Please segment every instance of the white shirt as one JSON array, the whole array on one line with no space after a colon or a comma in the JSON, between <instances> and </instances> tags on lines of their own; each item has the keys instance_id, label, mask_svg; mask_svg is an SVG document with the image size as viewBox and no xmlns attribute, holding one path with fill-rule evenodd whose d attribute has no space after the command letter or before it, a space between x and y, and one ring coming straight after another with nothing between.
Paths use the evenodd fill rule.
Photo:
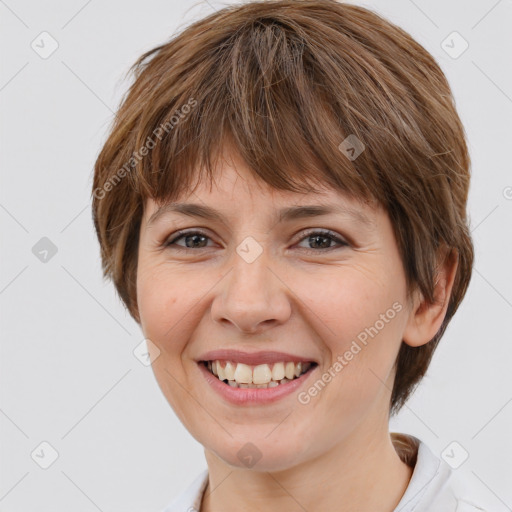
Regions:
<instances>
[{"instance_id":1,"label":"white shirt","mask_svg":"<svg viewBox=\"0 0 512 512\"><path fill-rule=\"evenodd\" d=\"M489 512L489 509L477 505L469 495L469 490L446 462L435 456L425 443L413 436L398 433L402 440L409 443L413 446L417 446L417 457L412 476L407 488L399 503L393 512ZM208 482L208 470L204 469L196 478L189 487L170 503L162 512L199 512L203 494Z\"/></svg>"}]
</instances>

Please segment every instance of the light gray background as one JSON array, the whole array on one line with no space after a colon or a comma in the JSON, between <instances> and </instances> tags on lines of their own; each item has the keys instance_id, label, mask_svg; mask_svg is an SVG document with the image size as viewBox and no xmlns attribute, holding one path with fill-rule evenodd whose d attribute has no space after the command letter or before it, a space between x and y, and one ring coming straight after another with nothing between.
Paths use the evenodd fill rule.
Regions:
<instances>
[{"instance_id":1,"label":"light gray background","mask_svg":"<svg viewBox=\"0 0 512 512\"><path fill-rule=\"evenodd\" d=\"M205 467L202 447L187 433L161 394L150 367L143 366L132 352L144 337L122 306L111 284L102 281L98 246L91 219L90 200L93 164L127 83L120 79L139 54L166 40L180 28L224 5L219 2L184 2L156 0L133 2L89 0L29 2L0 1L2 63L0 85L1 119L1 168L0 214L1 230L0 301L1 312L0 511L159 511ZM510 170L510 135L512 131L511 0L352 2L370 7L407 30L432 53L448 77L469 141L473 165L470 207L472 231L476 247L476 265L469 292L440 345L424 382L397 419L392 420L391 430L411 433L423 439L438 455L455 440L470 454L458 470L497 512L512 510L512 390L511 369L512 269L509 262L512 251L512 176ZM451 32L458 31L470 46L459 58L452 58L441 45ZM48 59L41 58L30 46L46 30L60 45ZM57 253L43 264L31 249L44 236L57 246ZM40 461L50 453L39 446L46 440L60 455L48 469L42 469L31 456Z\"/></svg>"}]
</instances>

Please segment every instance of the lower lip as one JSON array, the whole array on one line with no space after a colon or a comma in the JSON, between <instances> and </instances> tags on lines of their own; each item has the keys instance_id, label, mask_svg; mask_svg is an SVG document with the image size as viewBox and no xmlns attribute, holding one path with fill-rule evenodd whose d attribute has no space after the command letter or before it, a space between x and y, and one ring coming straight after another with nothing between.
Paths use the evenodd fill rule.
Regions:
<instances>
[{"instance_id":1,"label":"lower lip","mask_svg":"<svg viewBox=\"0 0 512 512\"><path fill-rule=\"evenodd\" d=\"M202 374L213 389L225 399L235 405L242 405L265 404L275 402L297 390L309 377L317 368L317 364L303 374L291 381L271 388L261 389L263 388L234 388L220 380L207 369L201 361L198 365Z\"/></svg>"}]
</instances>

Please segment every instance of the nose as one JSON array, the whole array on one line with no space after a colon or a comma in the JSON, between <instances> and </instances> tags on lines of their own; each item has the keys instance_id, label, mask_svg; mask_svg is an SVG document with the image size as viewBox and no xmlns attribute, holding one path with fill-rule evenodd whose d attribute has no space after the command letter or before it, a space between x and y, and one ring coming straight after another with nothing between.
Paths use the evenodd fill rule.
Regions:
<instances>
[{"instance_id":1,"label":"nose","mask_svg":"<svg viewBox=\"0 0 512 512\"><path fill-rule=\"evenodd\" d=\"M271 267L269 260L264 252L251 263L235 253L233 267L219 284L219 289L212 302L211 309L211 314L214 321L224 324L224 327L231 326L246 334L257 334L282 324L288 320L292 310L289 298L289 290L284 281Z\"/></svg>"}]
</instances>

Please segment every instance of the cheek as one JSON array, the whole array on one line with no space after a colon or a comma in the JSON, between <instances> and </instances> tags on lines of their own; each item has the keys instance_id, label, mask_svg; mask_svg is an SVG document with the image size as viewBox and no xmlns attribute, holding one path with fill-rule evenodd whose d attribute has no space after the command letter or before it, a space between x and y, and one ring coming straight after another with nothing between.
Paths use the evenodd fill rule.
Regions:
<instances>
[{"instance_id":1,"label":"cheek","mask_svg":"<svg viewBox=\"0 0 512 512\"><path fill-rule=\"evenodd\" d=\"M327 357L331 362L331 366L341 358L342 369L335 373L339 375L343 374L348 380L343 384L351 389L361 386L365 382L372 388L369 378L378 386L377 375L385 380L392 366L400 345L403 326L402 282L394 274L383 272L371 272L366 268L352 268L332 270L326 275L316 274L315 278L295 279L297 294L306 306L304 313L312 323L313 330L321 337L321 341L328 353ZM299 281L301 288L297 289Z\"/></svg>"},{"instance_id":2,"label":"cheek","mask_svg":"<svg viewBox=\"0 0 512 512\"><path fill-rule=\"evenodd\" d=\"M173 337L180 318L184 317L186 309L190 309L188 303L191 299L187 298L186 289L183 284L167 271L160 267L146 267L140 264L137 276L137 298L142 327L145 335L154 341L157 345L161 345L169 337Z\"/></svg>"},{"instance_id":3,"label":"cheek","mask_svg":"<svg viewBox=\"0 0 512 512\"><path fill-rule=\"evenodd\" d=\"M137 296L142 329L145 337L150 339L159 349L163 357L157 364L171 365L175 372L178 359L186 358L187 348L205 312L207 304L205 293L215 284L215 280L209 281L207 272L188 272L175 266L171 268L169 264L159 262L145 265L144 260L139 262L139 269L137 277Z\"/></svg>"},{"instance_id":4,"label":"cheek","mask_svg":"<svg viewBox=\"0 0 512 512\"><path fill-rule=\"evenodd\" d=\"M368 274L344 269L338 273L331 272L329 276L316 276L302 281L300 294L308 308L304 308L313 330L320 338L319 344L326 352L323 366L318 376L302 397L315 412L310 417L312 423L317 422L314 418L323 417L326 425L337 425L331 436L336 438L342 430L346 435L375 404L385 409L390 388L389 379L400 344L404 317L400 312L400 286ZM308 422L308 426L314 431L314 424Z\"/></svg>"},{"instance_id":5,"label":"cheek","mask_svg":"<svg viewBox=\"0 0 512 512\"><path fill-rule=\"evenodd\" d=\"M372 325L379 319L379 315L386 312L396 300L400 300L401 296L399 289L396 285L384 282L380 277L353 269L344 268L329 272L324 275L318 274L314 276L295 280L294 290L314 315L318 322L325 325L324 329L318 332L328 332L330 336L341 341L354 337L366 327Z\"/></svg>"}]
</instances>

